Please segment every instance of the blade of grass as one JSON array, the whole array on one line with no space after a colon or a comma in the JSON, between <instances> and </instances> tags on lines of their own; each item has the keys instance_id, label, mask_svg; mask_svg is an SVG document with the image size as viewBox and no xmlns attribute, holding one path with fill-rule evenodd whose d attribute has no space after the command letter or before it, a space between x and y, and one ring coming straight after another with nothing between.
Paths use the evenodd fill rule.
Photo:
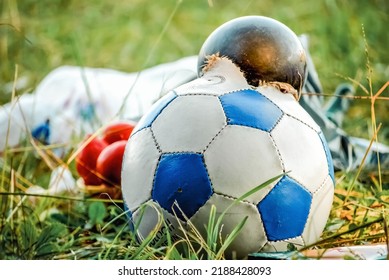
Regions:
<instances>
[{"instance_id":1,"label":"blade of grass","mask_svg":"<svg viewBox=\"0 0 389 280\"><path fill-rule=\"evenodd\" d=\"M185 240L189 241L187 243L190 250L190 251L195 252L195 250L193 247L187 234L187 232L184 228L181 221L178 217L176 212L176 208L180 211L186 221L189 221L188 217L187 217L178 204L177 201L175 201L172 206L172 210L177 221L181 230L184 235ZM170 233L169 234L170 236Z\"/></svg>"},{"instance_id":2,"label":"blade of grass","mask_svg":"<svg viewBox=\"0 0 389 280\"><path fill-rule=\"evenodd\" d=\"M276 176L268 180L256 187L241 196L232 202L220 215L217 219L216 222L212 221L208 222L212 225L215 225L211 228L207 228L207 233L210 238L207 238L208 246L214 249L216 244L218 244L217 240L222 229L222 223L225 216L230 210L234 206L238 203L274 182L281 178L281 177L285 176L287 172ZM222 246L216 255L216 258L220 257L224 252L225 249L229 246L233 239L227 237L229 244L226 246ZM235 238L243 227L244 223L240 223L233 229L234 237ZM213 216L210 216L210 219L214 220L215 218L214 213ZM246 221L247 217L243 220Z\"/></svg>"},{"instance_id":3,"label":"blade of grass","mask_svg":"<svg viewBox=\"0 0 389 280\"><path fill-rule=\"evenodd\" d=\"M325 238L318 241L314 243L308 245L298 250L300 252L301 252L312 247L320 245L329 241L334 240L342 236L356 231L363 228L366 228L374 224L383 222L383 218L384 219L381 215L381 217L374 220L358 226L355 226L355 227L345 231L337 233Z\"/></svg>"},{"instance_id":4,"label":"blade of grass","mask_svg":"<svg viewBox=\"0 0 389 280\"><path fill-rule=\"evenodd\" d=\"M231 244L236 238L246 223L248 218L248 216L246 216L231 232L223 243L216 256L216 259L220 259L222 255L223 255L225 251Z\"/></svg>"},{"instance_id":5,"label":"blade of grass","mask_svg":"<svg viewBox=\"0 0 389 280\"><path fill-rule=\"evenodd\" d=\"M377 129L375 134L370 141L369 145L362 159L360 166L358 168L357 172L352 181L349 187L348 187L346 196L343 202L343 205L345 205L348 201L350 194L350 193L353 189L357 180L359 177L363 168L367 157L376 138L377 134L379 131L381 127L381 124L380 124Z\"/></svg>"},{"instance_id":6,"label":"blade of grass","mask_svg":"<svg viewBox=\"0 0 389 280\"><path fill-rule=\"evenodd\" d=\"M52 195L46 194L36 194L21 192L0 192L0 196L27 196L39 197L56 199L65 200L78 201L85 202L87 201L92 202L96 201L105 202L110 202L121 203L124 201L117 199L111 199L83 198L67 196Z\"/></svg>"},{"instance_id":7,"label":"blade of grass","mask_svg":"<svg viewBox=\"0 0 389 280\"><path fill-rule=\"evenodd\" d=\"M159 211L154 204L150 203L145 203L147 204L142 205L141 211L141 215L139 219L137 224L135 226L134 232L138 232L139 225L141 220L142 220L144 213L145 210L147 206L152 207L153 207L156 212L157 210L158 216L158 220L156 225L153 229L147 236L147 237L143 239L131 257L131 259L138 259L138 255L139 257L145 251L150 249L151 247L149 246L150 244L156 236L163 224L162 217ZM144 237L139 237L142 238Z\"/></svg>"},{"instance_id":8,"label":"blade of grass","mask_svg":"<svg viewBox=\"0 0 389 280\"><path fill-rule=\"evenodd\" d=\"M10 115L8 119L6 138L5 145L5 149L3 153L3 168L2 173L1 186L0 190L5 190L4 186L5 174L5 168L7 164L8 152L8 142L10 133L11 125L11 113L14 107L16 106L17 102L16 97L15 99L16 93L16 84L18 77L18 64L16 64L15 67L13 85L12 91L11 102L12 105L10 111Z\"/></svg>"},{"instance_id":9,"label":"blade of grass","mask_svg":"<svg viewBox=\"0 0 389 280\"><path fill-rule=\"evenodd\" d=\"M264 188L270 184L274 182L284 176L287 172L282 174L281 174L274 177L268 180L256 187L244 194L240 197L238 198L225 209L219 217L215 225L216 228L220 228L220 227L222 220L227 212L234 206L238 203L242 201L253 194Z\"/></svg>"}]
</instances>

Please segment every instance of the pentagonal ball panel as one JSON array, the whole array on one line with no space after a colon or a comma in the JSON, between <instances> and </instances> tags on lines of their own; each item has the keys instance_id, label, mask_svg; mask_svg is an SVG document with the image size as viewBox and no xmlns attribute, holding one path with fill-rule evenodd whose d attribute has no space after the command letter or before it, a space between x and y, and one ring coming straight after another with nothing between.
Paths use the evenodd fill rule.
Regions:
<instances>
[{"instance_id":1,"label":"pentagonal ball panel","mask_svg":"<svg viewBox=\"0 0 389 280\"><path fill-rule=\"evenodd\" d=\"M266 231L267 237L269 241L275 241L297 237L303 233L310 210L312 198L311 194L297 182L285 175L262 201L258 204L258 208L261 214L262 219Z\"/></svg>"},{"instance_id":2,"label":"pentagonal ball panel","mask_svg":"<svg viewBox=\"0 0 389 280\"><path fill-rule=\"evenodd\" d=\"M184 219L185 217L190 218L209 198L212 194L212 189L210 180L206 169L203 162L203 158L201 154L189 153L174 153L172 154L163 154L158 165L155 175L152 194L152 198L156 201L167 211L173 214L175 213L179 218Z\"/></svg>"},{"instance_id":3,"label":"pentagonal ball panel","mask_svg":"<svg viewBox=\"0 0 389 280\"><path fill-rule=\"evenodd\" d=\"M227 118L227 123L231 125L238 125L251 127L267 131L271 131L283 114L281 110L269 99L258 92L253 90L241 90L224 95L220 97L221 102Z\"/></svg>"}]
</instances>

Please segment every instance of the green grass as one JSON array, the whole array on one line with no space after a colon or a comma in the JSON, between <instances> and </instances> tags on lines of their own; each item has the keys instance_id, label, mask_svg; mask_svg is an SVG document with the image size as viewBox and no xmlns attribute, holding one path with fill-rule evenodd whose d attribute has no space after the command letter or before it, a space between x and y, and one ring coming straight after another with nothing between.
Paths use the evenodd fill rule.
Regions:
<instances>
[{"instance_id":1,"label":"green grass","mask_svg":"<svg viewBox=\"0 0 389 280\"><path fill-rule=\"evenodd\" d=\"M119 69L129 72L197 53L206 37L220 24L235 17L252 14L258 14L276 18L291 27L297 34L306 33L310 35L310 51L319 74L326 95L331 96L338 84L353 79L356 83L356 94L367 97L374 95L389 79L388 52L389 38L387 34L389 6L386 0L364 1L324 1L260 1L184 0L148 1L144 0L118 1L91 0L87 1L63 0L5 0L0 3L0 105L11 101L14 76L26 78L27 83L14 91L16 95L31 92L50 71L61 65L78 65ZM8 149L0 159L0 191L7 194L0 195L0 259L119 259L123 258L154 259L197 259L200 255L199 251L191 246L187 239L193 239L208 252L204 258L223 258L215 244L215 230L208 240L201 240L195 231L179 242L168 237L168 246L150 247L151 237L139 244L127 229L127 221L121 205L99 199L76 200L66 197L42 197L35 206L30 200L35 197L22 195L27 188L34 185L47 186L52 168L62 162L49 151L33 147L28 141L18 150ZM343 245L368 244L388 241L387 225L389 204L389 173L387 169L365 174L362 168L360 173L339 172L332 211L322 241L317 247L328 248ZM387 99L375 100L373 112L370 99L354 99L345 122L345 130L354 135L372 140L375 128L382 122L378 135L379 141L389 143L389 116L388 87L379 96ZM210 234L217 223L211 211L209 227ZM51 214L48 219L41 219L52 208L60 208L60 212ZM69 166L75 176L74 162L70 162ZM183 256L176 249L185 247Z\"/></svg>"}]
</instances>

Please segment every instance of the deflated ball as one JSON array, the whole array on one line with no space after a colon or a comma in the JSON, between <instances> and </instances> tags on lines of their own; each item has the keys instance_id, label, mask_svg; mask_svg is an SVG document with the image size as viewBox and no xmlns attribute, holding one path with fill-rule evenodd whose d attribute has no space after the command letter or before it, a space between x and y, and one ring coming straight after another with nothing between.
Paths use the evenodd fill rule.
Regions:
<instances>
[{"instance_id":1,"label":"deflated ball","mask_svg":"<svg viewBox=\"0 0 389 280\"><path fill-rule=\"evenodd\" d=\"M318 240L325 226L332 204L334 188L334 177L332 161L325 139L319 127L290 94L285 94L270 86L262 86L255 89L249 84L241 71L231 60L221 58L203 76L170 92L157 102L136 126L126 147L122 169L122 189L124 201L130 212L131 221L140 239L154 233L152 244L166 245L166 231L170 232L174 239L184 236L181 226L190 232L192 224L205 238L211 206L215 206L218 216L230 206L223 220L220 235L223 241L241 221L247 218L240 232L226 251L226 257L236 256L241 259L251 253L262 251L286 251L290 244L300 248ZM241 201L236 200L268 180L279 176L276 180ZM163 217L164 223L158 222Z\"/></svg>"}]
</instances>

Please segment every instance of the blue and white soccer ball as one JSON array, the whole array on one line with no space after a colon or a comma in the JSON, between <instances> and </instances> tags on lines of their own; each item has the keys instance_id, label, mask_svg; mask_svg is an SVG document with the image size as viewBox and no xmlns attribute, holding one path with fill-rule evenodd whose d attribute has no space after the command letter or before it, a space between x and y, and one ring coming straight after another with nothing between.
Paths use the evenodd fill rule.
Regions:
<instances>
[{"instance_id":1,"label":"blue and white soccer ball","mask_svg":"<svg viewBox=\"0 0 389 280\"><path fill-rule=\"evenodd\" d=\"M333 202L334 176L331 156L320 128L292 96L269 86L254 88L248 85L242 74L230 61L221 59L220 64L200 78L171 91L156 103L149 113L144 116L135 128L126 148L122 170L122 188L124 201L130 212L140 238L145 237L155 228L162 214L167 226L159 229L154 242L160 241L168 229L173 236L183 236L178 221L185 227L189 220L204 235L211 207L215 205L219 215L238 198L270 179L283 174L279 179L231 207L224 218L221 234L224 238L246 217L248 218L241 231L228 249L227 254L235 252L238 257L261 251L286 251L290 243L299 249L318 240L325 226ZM221 68L224 74L220 75Z\"/></svg>"}]
</instances>

